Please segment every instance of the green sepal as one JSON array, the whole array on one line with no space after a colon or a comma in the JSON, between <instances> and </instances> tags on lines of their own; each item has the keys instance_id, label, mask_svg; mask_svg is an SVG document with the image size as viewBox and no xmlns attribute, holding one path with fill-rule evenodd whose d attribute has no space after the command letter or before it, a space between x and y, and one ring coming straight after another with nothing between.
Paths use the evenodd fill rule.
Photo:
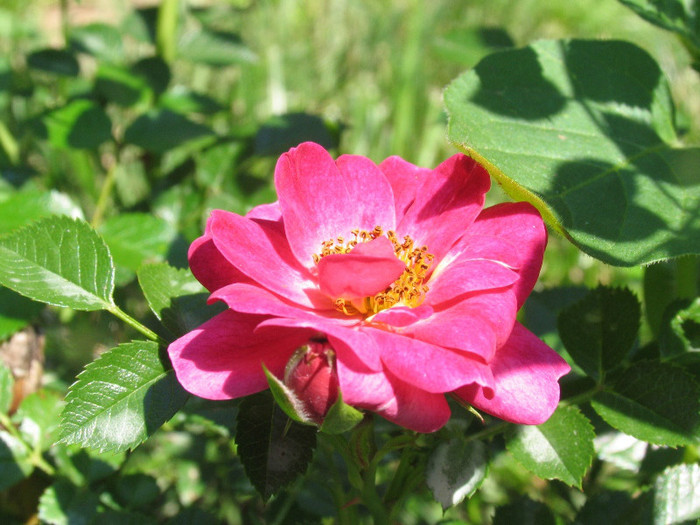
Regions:
<instances>
[{"instance_id":1,"label":"green sepal","mask_svg":"<svg viewBox=\"0 0 700 525\"><path fill-rule=\"evenodd\" d=\"M263 370L267 379L269 387L275 401L285 414L293 420L304 424L318 426L309 415L304 408L303 403L293 391L289 389L286 385L266 368L263 363Z\"/></svg>"},{"instance_id":2,"label":"green sepal","mask_svg":"<svg viewBox=\"0 0 700 525\"><path fill-rule=\"evenodd\" d=\"M321 431L331 434L339 434L351 430L363 420L364 416L363 412L351 406L344 403L342 398L342 394L339 389L337 401L330 407L326 415L320 428Z\"/></svg>"}]
</instances>

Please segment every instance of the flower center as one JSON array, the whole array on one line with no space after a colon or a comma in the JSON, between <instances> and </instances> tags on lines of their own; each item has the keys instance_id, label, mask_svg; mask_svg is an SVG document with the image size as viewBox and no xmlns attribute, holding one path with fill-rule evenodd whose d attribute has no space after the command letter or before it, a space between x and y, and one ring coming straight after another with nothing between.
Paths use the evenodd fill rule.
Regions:
<instances>
[{"instance_id":1,"label":"flower center","mask_svg":"<svg viewBox=\"0 0 700 525\"><path fill-rule=\"evenodd\" d=\"M369 316L399 304L413 308L419 306L423 301L428 290L428 286L423 283L434 258L426 246L416 247L414 242L409 235L404 236L403 241L399 240L395 232L391 230L384 232L382 227L376 225L373 230L369 231L357 229L351 232L352 238L346 241L343 237L329 240L323 242L320 254L314 254L313 259L317 264L324 257L329 255L350 253L354 247L361 243L369 242L383 235L391 241L396 257L405 264L405 269L398 279L381 292L373 296L359 299L336 298L335 307L347 315L354 315L361 314Z\"/></svg>"}]
</instances>

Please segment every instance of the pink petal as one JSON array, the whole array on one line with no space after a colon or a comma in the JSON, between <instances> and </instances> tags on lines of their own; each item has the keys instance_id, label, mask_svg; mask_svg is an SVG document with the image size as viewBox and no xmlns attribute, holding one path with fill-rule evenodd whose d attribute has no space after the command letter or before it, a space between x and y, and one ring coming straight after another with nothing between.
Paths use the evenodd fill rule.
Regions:
<instances>
[{"instance_id":1,"label":"pink petal","mask_svg":"<svg viewBox=\"0 0 700 525\"><path fill-rule=\"evenodd\" d=\"M430 305L438 305L444 302L452 300L464 294L469 293L507 287L516 282L519 277L518 273L497 261L485 259L471 259L461 258L445 265L440 264L427 283L429 290L426 300Z\"/></svg>"},{"instance_id":2,"label":"pink petal","mask_svg":"<svg viewBox=\"0 0 700 525\"><path fill-rule=\"evenodd\" d=\"M407 234L411 236L418 246L426 245L439 262L472 223L480 212L484 202L484 196L490 185L489 174L477 162L461 153L450 158L441 164L428 176L423 178L423 183L416 194L416 198L402 219L398 218L397 234L400 238Z\"/></svg>"},{"instance_id":3,"label":"pink petal","mask_svg":"<svg viewBox=\"0 0 700 525\"><path fill-rule=\"evenodd\" d=\"M318 334L326 336L334 348L339 342L348 347L367 368L376 371L381 370L383 366L381 360L381 351L372 337L360 329L360 325L350 326L348 322L359 322L351 317L345 325L340 320L317 317L317 319L272 318L261 323L260 327L301 327L313 329Z\"/></svg>"},{"instance_id":4,"label":"pink petal","mask_svg":"<svg viewBox=\"0 0 700 525\"><path fill-rule=\"evenodd\" d=\"M539 213L531 204L523 202L516 203L503 203L483 210L459 244L463 246L465 254L472 255L478 251L485 255L486 249L478 240L487 237L501 239L514 248L508 253L501 249L501 256L492 252L491 256L519 269L520 279L514 288L518 301L518 307L521 307L527 297L532 290L540 272L545 248L547 243L547 231Z\"/></svg>"},{"instance_id":5,"label":"pink petal","mask_svg":"<svg viewBox=\"0 0 700 525\"><path fill-rule=\"evenodd\" d=\"M336 342L335 348L339 383L344 402L358 408L374 411L390 421L409 429L424 433L436 431L449 420L450 410L443 394L433 394L419 389L400 380L387 371L376 372L367 368L340 342Z\"/></svg>"},{"instance_id":6,"label":"pink petal","mask_svg":"<svg viewBox=\"0 0 700 525\"><path fill-rule=\"evenodd\" d=\"M208 290L213 291L234 282L253 282L234 266L219 252L210 236L206 234L196 240L190 245L188 256L190 269L199 282L201 282Z\"/></svg>"},{"instance_id":7,"label":"pink petal","mask_svg":"<svg viewBox=\"0 0 700 525\"><path fill-rule=\"evenodd\" d=\"M294 350L305 343L313 335L313 331L295 328L279 328L274 330L254 331L256 327L266 317L242 314L227 310L172 343L167 349L178 380L186 390L200 397L217 400L238 398L266 389L268 385L262 367L262 363L277 376L282 375L287 362Z\"/></svg>"},{"instance_id":8,"label":"pink petal","mask_svg":"<svg viewBox=\"0 0 700 525\"><path fill-rule=\"evenodd\" d=\"M259 205L253 208L246 214L246 218L251 219L258 219L276 222L281 221L281 212L278 201L273 203Z\"/></svg>"},{"instance_id":9,"label":"pink petal","mask_svg":"<svg viewBox=\"0 0 700 525\"><path fill-rule=\"evenodd\" d=\"M520 424L540 424L546 421L557 407L560 395L559 378L569 372L570 368L558 354L517 322L506 345L499 349L491 364L496 383L494 392L486 391L478 385L470 385L456 391L457 395L477 408L505 420Z\"/></svg>"},{"instance_id":10,"label":"pink petal","mask_svg":"<svg viewBox=\"0 0 700 525\"><path fill-rule=\"evenodd\" d=\"M209 220L208 229L218 251L237 269L264 287L301 305L313 307L314 301L320 294L314 282L306 270L299 265L290 251L280 224L276 222L251 220L229 212L214 210Z\"/></svg>"},{"instance_id":11,"label":"pink petal","mask_svg":"<svg viewBox=\"0 0 700 525\"><path fill-rule=\"evenodd\" d=\"M463 353L454 351L409 337L364 326L363 330L373 338L377 347L381 350L382 360L387 368L401 380L419 389L433 393L449 392L465 385L475 382L487 388L492 384L491 373L487 365Z\"/></svg>"},{"instance_id":12,"label":"pink petal","mask_svg":"<svg viewBox=\"0 0 700 525\"><path fill-rule=\"evenodd\" d=\"M275 182L287 236L291 249L301 264L309 268L314 266L312 255L320 252L322 243L340 236L347 240L351 240L351 231L355 229L371 230L378 225L385 230L394 229L395 223L394 200L390 185L377 166L368 159L360 156L342 156L335 163L326 150L314 143L304 143L280 157L275 170Z\"/></svg>"},{"instance_id":13,"label":"pink petal","mask_svg":"<svg viewBox=\"0 0 700 525\"><path fill-rule=\"evenodd\" d=\"M318 276L321 291L332 298L356 299L373 296L389 287L405 271L405 264L396 257L392 242L387 237L379 237L371 241L358 244L348 254L333 254L323 257L318 264Z\"/></svg>"},{"instance_id":14,"label":"pink petal","mask_svg":"<svg viewBox=\"0 0 700 525\"><path fill-rule=\"evenodd\" d=\"M397 217L401 218L414 200L418 189L426 178L432 175L432 169L421 168L410 163L397 156L392 156L383 161L379 166L391 185L393 191L395 202L395 206Z\"/></svg>"},{"instance_id":15,"label":"pink petal","mask_svg":"<svg viewBox=\"0 0 700 525\"><path fill-rule=\"evenodd\" d=\"M422 305L415 308L400 306L395 306L379 312L371 318L371 325L383 325L396 328L405 327L427 318L433 314L433 310L430 306Z\"/></svg>"}]
</instances>

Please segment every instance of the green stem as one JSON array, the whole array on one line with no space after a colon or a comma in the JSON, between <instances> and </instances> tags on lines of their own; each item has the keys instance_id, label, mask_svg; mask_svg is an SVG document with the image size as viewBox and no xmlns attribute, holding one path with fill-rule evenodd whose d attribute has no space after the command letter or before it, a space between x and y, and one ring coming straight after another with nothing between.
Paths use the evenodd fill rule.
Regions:
<instances>
[{"instance_id":1,"label":"green stem","mask_svg":"<svg viewBox=\"0 0 700 525\"><path fill-rule=\"evenodd\" d=\"M373 460L369 467L366 471L363 476L362 500L372 516L374 525L390 525L389 516L377 491L376 482L376 464Z\"/></svg>"},{"instance_id":2,"label":"green stem","mask_svg":"<svg viewBox=\"0 0 700 525\"><path fill-rule=\"evenodd\" d=\"M107 309L108 311L120 319L152 341L156 342L161 346L167 346L167 343L160 336L127 314L116 305L113 305Z\"/></svg>"},{"instance_id":3,"label":"green stem","mask_svg":"<svg viewBox=\"0 0 700 525\"><path fill-rule=\"evenodd\" d=\"M156 45L159 56L167 63L171 63L174 59L176 55L177 28L178 22L179 0L162 0L158 11L156 33Z\"/></svg>"},{"instance_id":4,"label":"green stem","mask_svg":"<svg viewBox=\"0 0 700 525\"><path fill-rule=\"evenodd\" d=\"M101 225L107 205L110 196L115 183L115 177L117 162L115 159L115 161L108 170L106 175L102 187L90 225L96 229Z\"/></svg>"}]
</instances>

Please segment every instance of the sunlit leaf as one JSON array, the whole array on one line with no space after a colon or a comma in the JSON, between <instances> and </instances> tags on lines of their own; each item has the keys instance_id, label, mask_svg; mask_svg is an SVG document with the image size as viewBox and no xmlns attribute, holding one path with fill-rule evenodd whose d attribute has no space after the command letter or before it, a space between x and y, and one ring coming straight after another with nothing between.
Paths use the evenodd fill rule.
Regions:
<instances>
[{"instance_id":1,"label":"sunlit leaf","mask_svg":"<svg viewBox=\"0 0 700 525\"><path fill-rule=\"evenodd\" d=\"M0 362L0 413L6 414L10 408L12 401L14 380L10 369L2 362Z\"/></svg>"},{"instance_id":2,"label":"sunlit leaf","mask_svg":"<svg viewBox=\"0 0 700 525\"><path fill-rule=\"evenodd\" d=\"M426 469L426 482L433 494L444 510L460 503L463 499L472 497L487 475L488 455L484 443L480 441L467 441L463 438L453 438L448 441L442 442L430 456Z\"/></svg>"},{"instance_id":3,"label":"sunlit leaf","mask_svg":"<svg viewBox=\"0 0 700 525\"><path fill-rule=\"evenodd\" d=\"M81 310L99 310L113 306L112 292L114 271L110 254L104 242L89 225L81 221L63 217L51 217L0 237L0 283L34 300Z\"/></svg>"},{"instance_id":4,"label":"sunlit leaf","mask_svg":"<svg viewBox=\"0 0 700 525\"><path fill-rule=\"evenodd\" d=\"M59 108L55 109L44 116L40 123L39 131L55 148L80 149L94 149L111 138L111 122L104 110L94 102L86 99L76 99Z\"/></svg>"},{"instance_id":5,"label":"sunlit leaf","mask_svg":"<svg viewBox=\"0 0 700 525\"><path fill-rule=\"evenodd\" d=\"M67 404L62 414L60 429L62 443L76 444L104 451L110 450L119 451L132 449L146 439L181 408L187 398L187 394L177 382L174 372L162 364L157 343L137 341L123 344L105 353L87 366L70 389L66 398Z\"/></svg>"},{"instance_id":6,"label":"sunlit leaf","mask_svg":"<svg viewBox=\"0 0 700 525\"><path fill-rule=\"evenodd\" d=\"M193 62L205 64L212 66L226 66L253 62L258 58L241 40L237 34L213 31L203 28L199 31L186 33L178 43L178 53L179 57Z\"/></svg>"},{"instance_id":7,"label":"sunlit leaf","mask_svg":"<svg viewBox=\"0 0 700 525\"><path fill-rule=\"evenodd\" d=\"M654 485L654 523L660 525L686 522L700 518L700 465L696 464L683 464L672 467L663 472L657 479Z\"/></svg>"},{"instance_id":8,"label":"sunlit leaf","mask_svg":"<svg viewBox=\"0 0 700 525\"><path fill-rule=\"evenodd\" d=\"M653 444L672 446L697 443L700 441L700 388L693 378L681 368L669 364L647 361L636 363L619 376L609 388L595 395L591 403L596 412L611 426L625 433Z\"/></svg>"},{"instance_id":9,"label":"sunlit leaf","mask_svg":"<svg viewBox=\"0 0 700 525\"><path fill-rule=\"evenodd\" d=\"M593 443L595 435L592 425L578 409L572 406L560 406L546 423L535 426L527 426L523 425L515 427L507 438L506 447L520 463L542 479L558 479L572 486L581 487L583 477L592 463L595 453Z\"/></svg>"},{"instance_id":10,"label":"sunlit leaf","mask_svg":"<svg viewBox=\"0 0 700 525\"><path fill-rule=\"evenodd\" d=\"M615 41L540 41L525 48L494 53L454 81L444 94L449 115L449 140L484 164L491 174L514 199L531 201L554 228L564 233L585 252L612 265L631 266L700 251L700 152L700 148L675 149L668 145L675 140L674 113L667 84L657 63L644 51L630 43Z\"/></svg>"},{"instance_id":11,"label":"sunlit leaf","mask_svg":"<svg viewBox=\"0 0 700 525\"><path fill-rule=\"evenodd\" d=\"M43 191L36 189L28 189L12 193L7 199L0 202L0 233L6 233L37 220L52 215L65 215L75 218L83 218L83 212L70 196L55 190Z\"/></svg>"},{"instance_id":12,"label":"sunlit leaf","mask_svg":"<svg viewBox=\"0 0 700 525\"><path fill-rule=\"evenodd\" d=\"M79 488L63 479L58 479L44 491L39 501L38 516L42 523L47 523L53 525L71 525L77 523L84 524L91 523L96 514L99 500L98 495L85 488Z\"/></svg>"},{"instance_id":13,"label":"sunlit leaf","mask_svg":"<svg viewBox=\"0 0 700 525\"><path fill-rule=\"evenodd\" d=\"M59 423L59 417L64 404L61 396L51 391L41 390L24 397L13 419L18 423L20 432L26 443L30 444L35 450L45 450L54 444L56 431Z\"/></svg>"},{"instance_id":14,"label":"sunlit leaf","mask_svg":"<svg viewBox=\"0 0 700 525\"><path fill-rule=\"evenodd\" d=\"M71 46L78 51L86 53L109 62L119 62L124 56L121 33L117 27L101 23L93 23L87 25L71 28L69 41Z\"/></svg>"}]
</instances>

